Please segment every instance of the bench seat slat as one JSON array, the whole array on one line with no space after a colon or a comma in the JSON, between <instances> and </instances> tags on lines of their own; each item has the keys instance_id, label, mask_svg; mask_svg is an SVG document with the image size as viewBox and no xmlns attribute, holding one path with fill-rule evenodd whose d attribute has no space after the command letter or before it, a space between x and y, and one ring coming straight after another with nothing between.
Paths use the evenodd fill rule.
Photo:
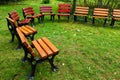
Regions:
<instances>
[{"instance_id":1,"label":"bench seat slat","mask_svg":"<svg viewBox=\"0 0 120 80\"><path fill-rule=\"evenodd\" d=\"M96 13L92 16L109 16L106 14Z\"/></svg>"},{"instance_id":2,"label":"bench seat slat","mask_svg":"<svg viewBox=\"0 0 120 80\"><path fill-rule=\"evenodd\" d=\"M120 15L120 12L113 12L113 15Z\"/></svg>"},{"instance_id":3,"label":"bench seat slat","mask_svg":"<svg viewBox=\"0 0 120 80\"><path fill-rule=\"evenodd\" d=\"M100 13L103 14L108 14L108 12L102 11L94 11L94 14Z\"/></svg>"},{"instance_id":4,"label":"bench seat slat","mask_svg":"<svg viewBox=\"0 0 120 80\"><path fill-rule=\"evenodd\" d=\"M62 13L58 13L57 15L64 16L70 16L70 14L64 13L66 14Z\"/></svg>"},{"instance_id":5,"label":"bench seat slat","mask_svg":"<svg viewBox=\"0 0 120 80\"><path fill-rule=\"evenodd\" d=\"M35 58L36 56L36 55L30 44L29 44L27 40L23 43L27 48L28 50Z\"/></svg>"},{"instance_id":6,"label":"bench seat slat","mask_svg":"<svg viewBox=\"0 0 120 80\"><path fill-rule=\"evenodd\" d=\"M23 45L24 43L24 45L34 57L36 57L35 53L30 45L27 41L27 40L23 34L20 30L19 28L20 27L16 28L16 30L22 43Z\"/></svg>"},{"instance_id":7,"label":"bench seat slat","mask_svg":"<svg viewBox=\"0 0 120 80\"><path fill-rule=\"evenodd\" d=\"M120 20L120 18L114 18L114 20Z\"/></svg>"},{"instance_id":8,"label":"bench seat slat","mask_svg":"<svg viewBox=\"0 0 120 80\"><path fill-rule=\"evenodd\" d=\"M17 28L16 29L16 30L23 44L26 40L25 37L22 36L24 36L22 32L21 32L19 27Z\"/></svg>"},{"instance_id":9,"label":"bench seat slat","mask_svg":"<svg viewBox=\"0 0 120 80\"><path fill-rule=\"evenodd\" d=\"M93 18L104 18L105 19L109 17L101 16L93 16Z\"/></svg>"},{"instance_id":10,"label":"bench seat slat","mask_svg":"<svg viewBox=\"0 0 120 80\"><path fill-rule=\"evenodd\" d=\"M35 40L33 41L32 42L33 46L35 47L39 54L41 58L47 58L47 55L45 51L44 51L36 40Z\"/></svg>"},{"instance_id":11,"label":"bench seat slat","mask_svg":"<svg viewBox=\"0 0 120 80\"><path fill-rule=\"evenodd\" d=\"M53 53L45 43L40 39L37 40L39 44L47 54L49 56L51 56Z\"/></svg>"},{"instance_id":12,"label":"bench seat slat","mask_svg":"<svg viewBox=\"0 0 120 80\"><path fill-rule=\"evenodd\" d=\"M83 11L88 12L88 9L75 9L75 11L79 11L82 12Z\"/></svg>"},{"instance_id":13,"label":"bench seat slat","mask_svg":"<svg viewBox=\"0 0 120 80\"><path fill-rule=\"evenodd\" d=\"M74 16L89 16L86 14L74 14Z\"/></svg>"},{"instance_id":14,"label":"bench seat slat","mask_svg":"<svg viewBox=\"0 0 120 80\"><path fill-rule=\"evenodd\" d=\"M88 14L88 12L81 12L77 11L74 13L79 14Z\"/></svg>"},{"instance_id":15,"label":"bench seat slat","mask_svg":"<svg viewBox=\"0 0 120 80\"><path fill-rule=\"evenodd\" d=\"M120 15L116 15L118 14L114 15L112 16L114 17L120 17Z\"/></svg>"},{"instance_id":16,"label":"bench seat slat","mask_svg":"<svg viewBox=\"0 0 120 80\"><path fill-rule=\"evenodd\" d=\"M108 11L108 9L100 8L94 8L95 11Z\"/></svg>"},{"instance_id":17,"label":"bench seat slat","mask_svg":"<svg viewBox=\"0 0 120 80\"><path fill-rule=\"evenodd\" d=\"M25 25L25 27L32 31L34 32L32 33L38 33L36 32L38 31L33 28L27 25Z\"/></svg>"},{"instance_id":18,"label":"bench seat slat","mask_svg":"<svg viewBox=\"0 0 120 80\"><path fill-rule=\"evenodd\" d=\"M45 37L44 37L41 39L45 42L43 43L47 43L46 44L54 53L58 53L59 51L49 40Z\"/></svg>"},{"instance_id":19,"label":"bench seat slat","mask_svg":"<svg viewBox=\"0 0 120 80\"><path fill-rule=\"evenodd\" d=\"M29 32L28 32L21 27L18 28L26 35L29 35Z\"/></svg>"},{"instance_id":20,"label":"bench seat slat","mask_svg":"<svg viewBox=\"0 0 120 80\"><path fill-rule=\"evenodd\" d=\"M33 31L29 30L27 27L23 26L22 25L21 30L25 30L23 32L25 35L28 35L33 34ZM29 32L26 34L24 32L25 32Z\"/></svg>"}]
</instances>

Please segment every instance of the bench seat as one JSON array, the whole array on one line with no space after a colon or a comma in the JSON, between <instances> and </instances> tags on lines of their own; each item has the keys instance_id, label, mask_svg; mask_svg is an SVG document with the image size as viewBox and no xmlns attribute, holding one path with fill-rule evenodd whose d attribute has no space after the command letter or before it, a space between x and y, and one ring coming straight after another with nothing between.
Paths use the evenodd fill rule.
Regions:
<instances>
[{"instance_id":1,"label":"bench seat","mask_svg":"<svg viewBox=\"0 0 120 80\"><path fill-rule=\"evenodd\" d=\"M71 5L69 4L58 4L58 12L57 17L58 15L58 22L60 20L60 16L67 16L68 17L68 21L69 21L70 13L70 9Z\"/></svg>"},{"instance_id":2,"label":"bench seat","mask_svg":"<svg viewBox=\"0 0 120 80\"><path fill-rule=\"evenodd\" d=\"M12 12L8 13L9 17L16 21L17 22L19 26L28 25L30 22L31 24L31 19L27 19L27 18L21 20L20 21L19 16L17 12L18 11L10 11Z\"/></svg>"},{"instance_id":3,"label":"bench seat","mask_svg":"<svg viewBox=\"0 0 120 80\"><path fill-rule=\"evenodd\" d=\"M73 13L74 17L74 21L78 20L77 19L77 16L81 16L85 17L85 22L87 22L87 18L89 10L89 7L86 7L76 6L75 11L74 15Z\"/></svg>"},{"instance_id":4,"label":"bench seat","mask_svg":"<svg viewBox=\"0 0 120 80\"><path fill-rule=\"evenodd\" d=\"M100 18L104 19L104 24L103 24L105 27L108 16L108 9L102 8L94 8L94 12L92 18L93 16L92 24L96 23L95 22L95 18Z\"/></svg>"},{"instance_id":5,"label":"bench seat","mask_svg":"<svg viewBox=\"0 0 120 80\"><path fill-rule=\"evenodd\" d=\"M30 18L32 20L32 24L34 27L34 19L37 18L38 18L38 22L40 22L40 20L43 21L43 15L41 14L35 14L34 9L30 6L31 7L26 7L22 9L24 18Z\"/></svg>"},{"instance_id":6,"label":"bench seat","mask_svg":"<svg viewBox=\"0 0 120 80\"><path fill-rule=\"evenodd\" d=\"M55 13L53 13L52 8L52 6L40 6L40 12L43 16L43 20L44 18L44 16L50 16L50 20L54 21L54 19Z\"/></svg>"},{"instance_id":7,"label":"bench seat","mask_svg":"<svg viewBox=\"0 0 120 80\"><path fill-rule=\"evenodd\" d=\"M30 36L32 34L36 34L37 32L37 30L36 30L30 26L28 25L24 25L26 26L21 26L19 29L22 31L25 36Z\"/></svg>"},{"instance_id":8,"label":"bench seat","mask_svg":"<svg viewBox=\"0 0 120 80\"><path fill-rule=\"evenodd\" d=\"M8 17L6 17L7 21L8 29L10 30L12 37L11 43L12 42L14 41L14 36L18 37L16 35L16 28L20 27L19 28L21 31L25 36L26 37L32 39L30 40L34 40L34 36L37 32L37 30L36 30L32 27L28 25L18 26L17 24L16 21L15 21L12 19ZM18 38L19 43L17 48L18 50L21 46L21 44ZM10 28L10 26L11 26L11 27Z\"/></svg>"},{"instance_id":9,"label":"bench seat","mask_svg":"<svg viewBox=\"0 0 120 80\"><path fill-rule=\"evenodd\" d=\"M112 16L111 24L110 24L112 27L113 29L115 22L115 21L119 21L120 19L120 9L113 9Z\"/></svg>"},{"instance_id":10,"label":"bench seat","mask_svg":"<svg viewBox=\"0 0 120 80\"><path fill-rule=\"evenodd\" d=\"M36 49L38 52L39 54L40 52L39 56L40 55L42 59L46 58L53 55L53 54L57 54L59 51L46 37L43 37L43 38L36 40L32 41L33 45Z\"/></svg>"},{"instance_id":11,"label":"bench seat","mask_svg":"<svg viewBox=\"0 0 120 80\"><path fill-rule=\"evenodd\" d=\"M22 47L24 51L24 58L21 60L25 61L26 61L26 60L30 62L31 66L31 72L29 76L29 78L30 80L33 79L34 75L35 77L35 72L37 64L42 62L46 60L48 60L51 66L51 68L53 71L57 71L58 69L54 64L53 62L55 57L58 53L60 51L51 43L53 42L51 42L45 37L35 40L32 41L32 46L30 45L26 38L23 34L19 28L21 27L17 28L16 27L18 37L19 37L21 44L22 42ZM34 50L37 50L38 54L38 57L37 57L37 53L35 53L36 51ZM30 54L29 56L27 55ZM39 60L38 58L39 57Z\"/></svg>"}]
</instances>

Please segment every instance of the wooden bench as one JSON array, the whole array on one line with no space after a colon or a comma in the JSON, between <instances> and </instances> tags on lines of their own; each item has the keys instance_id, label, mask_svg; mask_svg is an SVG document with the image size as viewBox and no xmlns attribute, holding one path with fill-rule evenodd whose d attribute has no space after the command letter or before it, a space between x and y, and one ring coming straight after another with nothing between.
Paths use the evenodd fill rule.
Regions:
<instances>
[{"instance_id":1,"label":"wooden bench","mask_svg":"<svg viewBox=\"0 0 120 80\"><path fill-rule=\"evenodd\" d=\"M11 43L12 42L14 41L14 37L16 34L16 28L19 27L19 28L25 36L31 38L29 39L34 40L34 36L37 32L37 30L36 30L30 26L29 25L25 25L20 27L15 23L17 22L12 19L8 17L6 17L9 30L10 30L12 37ZM20 48L20 44L21 46L20 42L17 49ZM10 28L10 26L11 26L11 27Z\"/></svg>"},{"instance_id":2,"label":"wooden bench","mask_svg":"<svg viewBox=\"0 0 120 80\"><path fill-rule=\"evenodd\" d=\"M34 19L37 18L38 18L38 22L40 22L40 17L42 22L43 20L43 15L41 14L35 14L34 9L31 7L27 7L22 9L24 18L28 18L32 19L33 27L34 25Z\"/></svg>"},{"instance_id":3,"label":"wooden bench","mask_svg":"<svg viewBox=\"0 0 120 80\"><path fill-rule=\"evenodd\" d=\"M70 9L71 5L69 4L59 4L58 7L58 12L57 17L58 15L58 22L60 20L60 16L67 16L68 18L68 20L69 22L70 12L71 7Z\"/></svg>"},{"instance_id":4,"label":"wooden bench","mask_svg":"<svg viewBox=\"0 0 120 80\"><path fill-rule=\"evenodd\" d=\"M108 16L108 9L102 8L94 8L93 19L92 24L96 23L95 22L95 18L103 18L104 20L104 25L105 27Z\"/></svg>"},{"instance_id":5,"label":"wooden bench","mask_svg":"<svg viewBox=\"0 0 120 80\"><path fill-rule=\"evenodd\" d=\"M36 66L37 64L42 62L46 60L48 60L51 66L51 68L53 71L57 71L58 69L54 64L53 62L56 55L58 54L59 50L45 37L42 38L37 40L33 40L32 42L32 46L31 46L25 37L22 33L20 29L18 28L17 27L17 32L21 41L23 49L24 49L24 53L25 53L23 60L25 61L26 60L30 62L32 70L31 71L29 78L30 80L34 78L35 74ZM39 56L38 55L39 59L36 57L37 55L34 50L36 50L37 51ZM27 55L30 54L29 56Z\"/></svg>"},{"instance_id":6,"label":"wooden bench","mask_svg":"<svg viewBox=\"0 0 120 80\"><path fill-rule=\"evenodd\" d=\"M77 19L77 16L84 16L85 18L85 22L87 22L87 18L89 10L89 7L86 7L76 6L75 11L74 15L73 13L74 17L74 21L78 20Z\"/></svg>"},{"instance_id":7,"label":"wooden bench","mask_svg":"<svg viewBox=\"0 0 120 80\"><path fill-rule=\"evenodd\" d=\"M114 26L115 21L116 21L120 20L120 9L114 9L112 13L112 17L111 24L110 24L113 28Z\"/></svg>"},{"instance_id":8,"label":"wooden bench","mask_svg":"<svg viewBox=\"0 0 120 80\"><path fill-rule=\"evenodd\" d=\"M20 18L17 12L18 11L10 11L12 12L8 13L9 17L11 18L18 23L19 26L26 25L28 25L31 21L30 17L29 19L26 19L28 18L20 20L19 18Z\"/></svg>"},{"instance_id":9,"label":"wooden bench","mask_svg":"<svg viewBox=\"0 0 120 80\"><path fill-rule=\"evenodd\" d=\"M52 6L40 6L40 12L43 16L43 20L44 18L44 16L50 15L51 19L50 17L50 20L54 21L54 19L55 13L53 13L52 8Z\"/></svg>"}]
</instances>

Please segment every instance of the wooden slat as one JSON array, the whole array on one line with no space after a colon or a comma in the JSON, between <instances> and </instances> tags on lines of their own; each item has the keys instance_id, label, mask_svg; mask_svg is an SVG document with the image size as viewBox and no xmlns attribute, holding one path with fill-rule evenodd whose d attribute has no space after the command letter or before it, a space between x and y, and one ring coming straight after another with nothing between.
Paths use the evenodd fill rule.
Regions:
<instances>
[{"instance_id":1,"label":"wooden slat","mask_svg":"<svg viewBox=\"0 0 120 80\"><path fill-rule=\"evenodd\" d=\"M113 12L113 15L120 15L120 12Z\"/></svg>"},{"instance_id":2,"label":"wooden slat","mask_svg":"<svg viewBox=\"0 0 120 80\"><path fill-rule=\"evenodd\" d=\"M35 33L38 33L36 32L38 31L33 28L27 25L24 26Z\"/></svg>"},{"instance_id":3,"label":"wooden slat","mask_svg":"<svg viewBox=\"0 0 120 80\"><path fill-rule=\"evenodd\" d=\"M120 18L114 18L114 20L120 20Z\"/></svg>"},{"instance_id":4,"label":"wooden slat","mask_svg":"<svg viewBox=\"0 0 120 80\"><path fill-rule=\"evenodd\" d=\"M112 16L114 17L120 17L120 15L116 15L118 14L114 15Z\"/></svg>"},{"instance_id":5,"label":"wooden slat","mask_svg":"<svg viewBox=\"0 0 120 80\"><path fill-rule=\"evenodd\" d=\"M69 13L71 11L69 10L63 9L62 11L62 9L57 12L62 13Z\"/></svg>"},{"instance_id":6,"label":"wooden slat","mask_svg":"<svg viewBox=\"0 0 120 80\"><path fill-rule=\"evenodd\" d=\"M89 9L89 7L86 7L76 6L76 8L83 9Z\"/></svg>"},{"instance_id":7,"label":"wooden slat","mask_svg":"<svg viewBox=\"0 0 120 80\"><path fill-rule=\"evenodd\" d=\"M26 39L23 34L18 27L17 29L16 27L16 30L20 38L22 43L23 43L27 40Z\"/></svg>"},{"instance_id":8,"label":"wooden slat","mask_svg":"<svg viewBox=\"0 0 120 80\"><path fill-rule=\"evenodd\" d=\"M25 30L30 34L33 34L33 31L28 28L24 26L20 27Z\"/></svg>"},{"instance_id":9,"label":"wooden slat","mask_svg":"<svg viewBox=\"0 0 120 80\"><path fill-rule=\"evenodd\" d=\"M84 12L88 12L88 9L75 9L75 11Z\"/></svg>"},{"instance_id":10,"label":"wooden slat","mask_svg":"<svg viewBox=\"0 0 120 80\"><path fill-rule=\"evenodd\" d=\"M106 16L104 17L108 16L108 14L104 14L98 13L94 13L94 16Z\"/></svg>"},{"instance_id":11,"label":"wooden slat","mask_svg":"<svg viewBox=\"0 0 120 80\"><path fill-rule=\"evenodd\" d=\"M36 55L30 44L27 42L24 43L28 44L28 48L27 46L28 51L32 54L32 56L36 57Z\"/></svg>"},{"instance_id":12,"label":"wooden slat","mask_svg":"<svg viewBox=\"0 0 120 80\"><path fill-rule=\"evenodd\" d=\"M109 17L99 16L92 16L95 18L104 18L104 19Z\"/></svg>"},{"instance_id":13,"label":"wooden slat","mask_svg":"<svg viewBox=\"0 0 120 80\"><path fill-rule=\"evenodd\" d=\"M89 16L86 14L73 14L76 16Z\"/></svg>"},{"instance_id":14,"label":"wooden slat","mask_svg":"<svg viewBox=\"0 0 120 80\"><path fill-rule=\"evenodd\" d=\"M120 11L120 9L114 9L114 11Z\"/></svg>"},{"instance_id":15,"label":"wooden slat","mask_svg":"<svg viewBox=\"0 0 120 80\"><path fill-rule=\"evenodd\" d=\"M41 58L47 58L47 55L45 51L44 51L36 40L35 40L33 41L32 42L32 43L35 48L38 52Z\"/></svg>"},{"instance_id":16,"label":"wooden slat","mask_svg":"<svg viewBox=\"0 0 120 80\"><path fill-rule=\"evenodd\" d=\"M65 16L70 16L70 14L59 13L59 14L56 15Z\"/></svg>"},{"instance_id":17,"label":"wooden slat","mask_svg":"<svg viewBox=\"0 0 120 80\"><path fill-rule=\"evenodd\" d=\"M108 11L108 9L100 8L94 8L95 11Z\"/></svg>"},{"instance_id":18,"label":"wooden slat","mask_svg":"<svg viewBox=\"0 0 120 80\"><path fill-rule=\"evenodd\" d=\"M74 13L79 14L88 14L88 12L81 12L77 11Z\"/></svg>"},{"instance_id":19,"label":"wooden slat","mask_svg":"<svg viewBox=\"0 0 120 80\"><path fill-rule=\"evenodd\" d=\"M53 53L45 43L40 39L37 40L39 44L44 50L48 55L49 56L51 56Z\"/></svg>"},{"instance_id":20,"label":"wooden slat","mask_svg":"<svg viewBox=\"0 0 120 80\"><path fill-rule=\"evenodd\" d=\"M46 44L54 53L58 53L59 51L49 40L45 37L44 37L41 39L45 42L43 43L47 43Z\"/></svg>"},{"instance_id":21,"label":"wooden slat","mask_svg":"<svg viewBox=\"0 0 120 80\"><path fill-rule=\"evenodd\" d=\"M29 32L28 32L21 27L18 28L26 35L29 35Z\"/></svg>"},{"instance_id":22,"label":"wooden slat","mask_svg":"<svg viewBox=\"0 0 120 80\"><path fill-rule=\"evenodd\" d=\"M16 22L17 21L15 21L12 19L8 17L5 18L9 21L10 25L14 28L17 28L18 26Z\"/></svg>"}]
</instances>

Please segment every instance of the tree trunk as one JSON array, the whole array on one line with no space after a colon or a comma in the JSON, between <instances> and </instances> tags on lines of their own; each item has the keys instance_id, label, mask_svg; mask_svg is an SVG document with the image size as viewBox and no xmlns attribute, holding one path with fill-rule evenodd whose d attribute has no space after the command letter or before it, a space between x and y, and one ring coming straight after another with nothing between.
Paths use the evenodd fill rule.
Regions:
<instances>
[{"instance_id":1,"label":"tree trunk","mask_svg":"<svg viewBox=\"0 0 120 80\"><path fill-rule=\"evenodd\" d=\"M73 14L75 10L76 4L76 0L73 0L72 9L71 15L72 14Z\"/></svg>"},{"instance_id":2,"label":"tree trunk","mask_svg":"<svg viewBox=\"0 0 120 80\"><path fill-rule=\"evenodd\" d=\"M84 6L87 6L87 2L88 1L84 0Z\"/></svg>"},{"instance_id":3,"label":"tree trunk","mask_svg":"<svg viewBox=\"0 0 120 80\"><path fill-rule=\"evenodd\" d=\"M98 7L103 7L102 2L102 0L98 0Z\"/></svg>"}]
</instances>

